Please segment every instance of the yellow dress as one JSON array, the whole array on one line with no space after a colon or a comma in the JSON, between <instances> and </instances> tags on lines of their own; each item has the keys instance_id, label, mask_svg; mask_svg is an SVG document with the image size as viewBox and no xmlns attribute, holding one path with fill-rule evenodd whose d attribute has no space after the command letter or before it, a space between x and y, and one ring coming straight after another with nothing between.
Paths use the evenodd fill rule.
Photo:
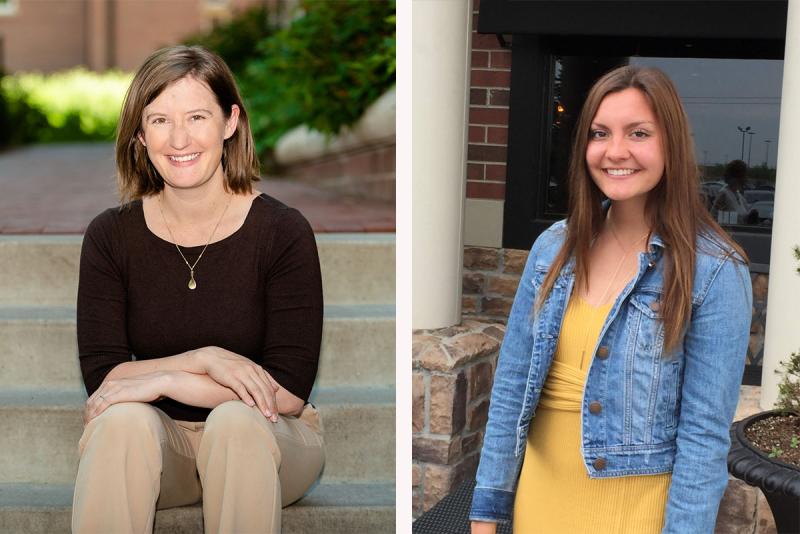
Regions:
<instances>
[{"instance_id":1,"label":"yellow dress","mask_svg":"<svg viewBox=\"0 0 800 534\"><path fill-rule=\"evenodd\" d=\"M594 307L573 295L567 308L553 363L544 386L536 412L531 424L514 507L514 534L638 534L659 533L662 528L671 474L590 479L581 457L581 418L580 409L584 385L595 345L612 304Z\"/></svg>"}]
</instances>

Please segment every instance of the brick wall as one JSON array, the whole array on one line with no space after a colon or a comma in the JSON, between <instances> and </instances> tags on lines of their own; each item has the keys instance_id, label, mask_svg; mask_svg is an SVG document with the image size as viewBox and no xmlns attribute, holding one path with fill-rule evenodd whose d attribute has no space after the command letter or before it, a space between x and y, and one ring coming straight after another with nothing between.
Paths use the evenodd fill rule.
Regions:
<instances>
[{"instance_id":1,"label":"brick wall","mask_svg":"<svg viewBox=\"0 0 800 534\"><path fill-rule=\"evenodd\" d=\"M376 200L393 204L395 200L395 142L393 140L328 155L285 168L285 174L302 182L333 191L339 195Z\"/></svg>"},{"instance_id":2,"label":"brick wall","mask_svg":"<svg viewBox=\"0 0 800 534\"><path fill-rule=\"evenodd\" d=\"M14 14L0 17L3 56L0 61L7 72L34 70L48 72L84 65L101 70L111 66L134 71L147 56L158 48L175 44L188 35L210 27L214 19L228 18L232 12L258 3L263 0L231 0L226 4L216 4L203 0L160 0L156 2L136 0L18 0L18 10ZM115 22L109 29L108 22L112 17Z\"/></svg>"},{"instance_id":3,"label":"brick wall","mask_svg":"<svg viewBox=\"0 0 800 534\"><path fill-rule=\"evenodd\" d=\"M85 36L86 30L84 12L84 1L69 2L58 0L19 0L17 12L8 16L0 16L0 35L3 41L3 57L0 57L0 66L8 73L19 69L49 71L71 67L84 62Z\"/></svg>"},{"instance_id":4,"label":"brick wall","mask_svg":"<svg viewBox=\"0 0 800 534\"><path fill-rule=\"evenodd\" d=\"M493 323L465 320L462 324L444 329L415 331L413 337L412 414L412 460L413 512L415 517L428 510L464 481L473 476L477 467L484 429L488 415L489 396L500 345L504 334L504 327Z\"/></svg>"},{"instance_id":5,"label":"brick wall","mask_svg":"<svg viewBox=\"0 0 800 534\"><path fill-rule=\"evenodd\" d=\"M177 43L183 38L209 26L210 21L206 20L203 12L204 0L170 0L160 2L157 8L144 9L141 2L120 2L116 5L115 24L111 31L115 37L112 59L113 64L124 70L135 70L149 54L161 47Z\"/></svg>"},{"instance_id":6,"label":"brick wall","mask_svg":"<svg viewBox=\"0 0 800 534\"><path fill-rule=\"evenodd\" d=\"M476 33L477 21L480 2L475 0L472 24L472 41L470 83L470 97L467 168L467 198L503 200L505 193L507 141L508 137L508 122L511 70L511 51L501 47L495 35Z\"/></svg>"}]
</instances>

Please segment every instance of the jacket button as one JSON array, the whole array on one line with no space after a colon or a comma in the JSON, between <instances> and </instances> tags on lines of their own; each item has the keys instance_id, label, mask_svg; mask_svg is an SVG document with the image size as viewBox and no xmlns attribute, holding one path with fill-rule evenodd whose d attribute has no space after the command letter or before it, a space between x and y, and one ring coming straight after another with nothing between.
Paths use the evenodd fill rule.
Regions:
<instances>
[{"instance_id":1,"label":"jacket button","mask_svg":"<svg viewBox=\"0 0 800 534\"><path fill-rule=\"evenodd\" d=\"M593 461L593 467L598 470L602 470L606 468L607 464L606 460L603 458L598 458Z\"/></svg>"},{"instance_id":2,"label":"jacket button","mask_svg":"<svg viewBox=\"0 0 800 534\"><path fill-rule=\"evenodd\" d=\"M654 302L649 305L651 306L649 306L652 311L657 312L659 311L661 306L660 303L661 302L655 301Z\"/></svg>"},{"instance_id":3,"label":"jacket button","mask_svg":"<svg viewBox=\"0 0 800 534\"><path fill-rule=\"evenodd\" d=\"M607 346L602 346L598 348L597 354L598 358L604 360L608 358L609 352L609 350Z\"/></svg>"},{"instance_id":4,"label":"jacket button","mask_svg":"<svg viewBox=\"0 0 800 534\"><path fill-rule=\"evenodd\" d=\"M600 402L594 401L589 404L589 409L590 413L595 414L599 414L602 410L602 406Z\"/></svg>"}]
</instances>

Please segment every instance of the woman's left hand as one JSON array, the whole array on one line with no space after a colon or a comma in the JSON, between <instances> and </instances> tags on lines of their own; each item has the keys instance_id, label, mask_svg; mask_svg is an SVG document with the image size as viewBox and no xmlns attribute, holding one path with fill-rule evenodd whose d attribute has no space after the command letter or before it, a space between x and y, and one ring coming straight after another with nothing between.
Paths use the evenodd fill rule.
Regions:
<instances>
[{"instance_id":1,"label":"woman's left hand","mask_svg":"<svg viewBox=\"0 0 800 534\"><path fill-rule=\"evenodd\" d=\"M169 377L169 373L160 371L131 377L104 381L86 402L83 418L86 425L113 404L124 402L152 402L162 396L165 389L165 382Z\"/></svg>"}]
</instances>

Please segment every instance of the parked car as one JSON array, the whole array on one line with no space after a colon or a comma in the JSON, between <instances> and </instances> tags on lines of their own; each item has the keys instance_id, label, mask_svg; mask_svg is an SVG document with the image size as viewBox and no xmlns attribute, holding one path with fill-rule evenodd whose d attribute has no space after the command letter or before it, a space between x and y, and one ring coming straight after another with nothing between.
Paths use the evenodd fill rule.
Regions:
<instances>
[{"instance_id":1,"label":"parked car","mask_svg":"<svg viewBox=\"0 0 800 534\"><path fill-rule=\"evenodd\" d=\"M773 219L774 203L772 199L768 200L760 200L751 204L751 208L757 212L758 221L763 224L771 224Z\"/></svg>"},{"instance_id":2,"label":"parked car","mask_svg":"<svg viewBox=\"0 0 800 534\"><path fill-rule=\"evenodd\" d=\"M753 206L755 203L765 201L772 203L774 199L774 191L770 190L756 189L749 189L744 191L744 195L746 202L747 200L748 205Z\"/></svg>"}]
</instances>

